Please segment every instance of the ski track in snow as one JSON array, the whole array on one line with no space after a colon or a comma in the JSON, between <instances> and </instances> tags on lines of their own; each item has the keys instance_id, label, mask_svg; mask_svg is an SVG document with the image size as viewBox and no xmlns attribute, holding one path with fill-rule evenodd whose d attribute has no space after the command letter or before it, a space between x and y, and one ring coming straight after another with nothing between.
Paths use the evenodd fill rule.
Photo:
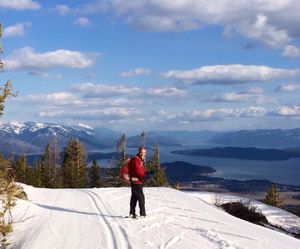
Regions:
<instances>
[{"instance_id":1,"label":"ski track in snow","mask_svg":"<svg viewBox=\"0 0 300 249\"><path fill-rule=\"evenodd\" d=\"M89 196L96 208L99 213L103 219L104 222L108 229L106 229L108 232L109 237L112 241L114 243L109 243L110 245L113 244L113 248L118 248L131 249L132 247L130 244L129 240L126 238L126 234L119 224L116 220L114 215L109 212L105 204L101 199L99 195L98 195L92 191L88 190L82 190L82 193L83 192ZM113 223L111 224L108 219L109 218L113 218ZM112 225L112 224L115 224L114 229ZM101 210L104 210L106 214L105 215L103 211Z\"/></svg>"}]
</instances>

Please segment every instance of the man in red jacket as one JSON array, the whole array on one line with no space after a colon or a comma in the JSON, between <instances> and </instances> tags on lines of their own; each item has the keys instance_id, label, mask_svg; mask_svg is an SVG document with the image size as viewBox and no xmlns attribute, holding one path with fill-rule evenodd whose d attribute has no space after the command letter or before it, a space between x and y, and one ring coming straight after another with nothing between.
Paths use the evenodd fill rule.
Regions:
<instances>
[{"instance_id":1,"label":"man in red jacket","mask_svg":"<svg viewBox=\"0 0 300 249\"><path fill-rule=\"evenodd\" d=\"M135 212L136 205L138 201L139 202L140 214L141 218L146 216L145 205L145 199L143 191L143 180L146 174L145 167L144 163L146 155L146 150L144 147L140 147L138 151L138 153L135 157L131 158L129 169L129 173L131 185L131 189L130 210L130 217L134 218L138 218Z\"/></svg>"}]
</instances>

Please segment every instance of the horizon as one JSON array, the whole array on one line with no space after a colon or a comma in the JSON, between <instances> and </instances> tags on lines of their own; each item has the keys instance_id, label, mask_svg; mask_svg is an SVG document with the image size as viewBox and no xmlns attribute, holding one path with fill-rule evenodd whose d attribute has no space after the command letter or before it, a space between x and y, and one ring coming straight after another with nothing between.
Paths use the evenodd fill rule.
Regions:
<instances>
[{"instance_id":1,"label":"horizon","mask_svg":"<svg viewBox=\"0 0 300 249\"><path fill-rule=\"evenodd\" d=\"M2 86L9 78L19 95L15 98L8 98L1 122L11 121L49 123L72 125L82 124L130 133L141 131L228 131L270 129L299 129L300 111L299 93L300 89L300 33L298 33L300 4L297 0L283 1L276 3L269 0L233 1L228 0L214 1L195 0L189 1L137 1L95 0L74 2L69 0L53 1L38 0L0 1L1 22L3 26L2 36L4 72L0 74Z\"/></svg>"}]
</instances>

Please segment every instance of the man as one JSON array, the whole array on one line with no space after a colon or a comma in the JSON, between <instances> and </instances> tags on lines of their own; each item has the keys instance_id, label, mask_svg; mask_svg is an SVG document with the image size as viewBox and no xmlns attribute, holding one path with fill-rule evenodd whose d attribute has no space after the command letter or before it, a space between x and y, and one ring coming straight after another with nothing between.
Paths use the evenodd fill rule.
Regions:
<instances>
[{"instance_id":1,"label":"man","mask_svg":"<svg viewBox=\"0 0 300 249\"><path fill-rule=\"evenodd\" d=\"M146 215L145 206L145 199L143 191L143 181L146 173L145 170L145 165L144 165L146 154L146 150L144 147L140 147L136 156L131 159L130 163L129 172L131 187L130 211L130 217L134 218L138 218L137 217L135 210L137 202L139 203L140 215L143 219Z\"/></svg>"}]
</instances>

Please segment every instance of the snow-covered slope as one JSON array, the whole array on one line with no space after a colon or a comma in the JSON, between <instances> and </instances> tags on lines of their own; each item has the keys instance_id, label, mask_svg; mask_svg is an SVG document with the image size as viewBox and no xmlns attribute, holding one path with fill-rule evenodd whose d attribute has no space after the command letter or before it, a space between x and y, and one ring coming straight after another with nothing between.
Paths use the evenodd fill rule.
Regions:
<instances>
[{"instance_id":1,"label":"snow-covered slope","mask_svg":"<svg viewBox=\"0 0 300 249\"><path fill-rule=\"evenodd\" d=\"M145 219L132 220L124 217L128 212L130 193L130 188L75 189L41 189L25 186L30 201L19 200L14 212L15 220L14 231L9 238L13 244L12 248L33 249L67 249L128 248L159 248L164 249L171 248L236 249L255 249L295 249L300 248L300 240L278 232L256 225L247 222L234 217L195 196L168 188L145 188L147 216Z\"/></svg>"}]
</instances>

